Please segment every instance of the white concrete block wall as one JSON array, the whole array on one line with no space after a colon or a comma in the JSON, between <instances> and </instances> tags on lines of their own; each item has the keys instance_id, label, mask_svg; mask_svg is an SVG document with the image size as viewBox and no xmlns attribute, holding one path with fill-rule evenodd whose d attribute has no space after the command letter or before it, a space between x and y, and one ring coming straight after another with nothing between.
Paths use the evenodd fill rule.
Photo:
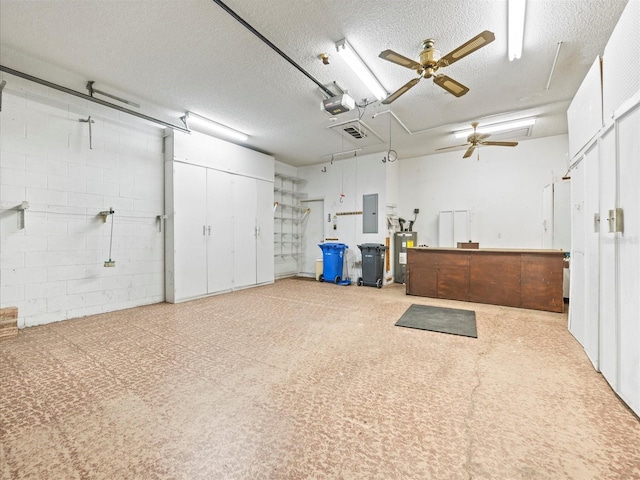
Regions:
<instances>
[{"instance_id":1,"label":"white concrete block wall","mask_svg":"<svg viewBox=\"0 0 640 480\"><path fill-rule=\"evenodd\" d=\"M164 213L163 129L131 116L25 80L5 75L6 84L0 116L0 307L17 306L19 313L19 328L164 301L164 234L160 232L156 216ZM97 213L110 208L115 209L112 252L116 267L107 268L102 265L109 257L111 217L104 224ZM25 213L25 229L19 228L20 213L14 208L26 200L30 204ZM88 125L78 120L90 116L94 119L92 149L89 148Z\"/></svg>"}]
</instances>

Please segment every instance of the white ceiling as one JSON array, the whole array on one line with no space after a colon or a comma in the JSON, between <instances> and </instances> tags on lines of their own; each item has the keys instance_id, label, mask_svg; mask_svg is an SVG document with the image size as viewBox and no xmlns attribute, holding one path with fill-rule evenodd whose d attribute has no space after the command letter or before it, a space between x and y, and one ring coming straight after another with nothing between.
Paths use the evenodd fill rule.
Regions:
<instances>
[{"instance_id":1,"label":"white ceiling","mask_svg":"<svg viewBox=\"0 0 640 480\"><path fill-rule=\"evenodd\" d=\"M471 88L468 94L457 99L426 79L389 106L411 134L388 114L374 115L390 108L377 102L366 108L361 118L384 142L364 147L357 155L387 151L391 131L391 145L400 159L429 154L438 148L459 143L449 132L478 119L504 120L530 115L539 116L530 138L567 133L566 109L590 66L603 49L628 0L528 0L523 58L509 63L507 56L507 2L503 0L225 0L228 6L324 85L336 81L359 102L373 96L335 53L335 42L346 37L390 93L414 77L414 72L378 58L378 53L388 48L415 59L425 38L434 38L443 55L484 30L495 32L496 41L445 69L446 74ZM331 153L359 148L334 131L329 116L320 109L321 96L318 87L211 0L54 0L42 1L0 0L0 64L84 93L87 80L95 80L95 87L141 104L140 112L180 126L179 118L188 109L250 134L248 146L274 155L278 160L298 166L327 162ZM559 42L563 43L549 88L545 89ZM336 116L336 123L358 118L357 110ZM324 65L317 56L322 53L331 54L330 65ZM2 73L9 89L12 76Z\"/></svg>"}]
</instances>

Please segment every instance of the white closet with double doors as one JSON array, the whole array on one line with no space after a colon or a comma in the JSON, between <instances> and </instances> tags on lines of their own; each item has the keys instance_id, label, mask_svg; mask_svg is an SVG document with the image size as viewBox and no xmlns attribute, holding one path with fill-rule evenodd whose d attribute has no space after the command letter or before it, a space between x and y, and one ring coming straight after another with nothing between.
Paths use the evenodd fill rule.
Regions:
<instances>
[{"instance_id":1,"label":"white closet with double doors","mask_svg":"<svg viewBox=\"0 0 640 480\"><path fill-rule=\"evenodd\" d=\"M273 241L273 181L274 161L272 157L208 136L194 133L187 135L172 131L165 142L166 204L166 296L168 302L177 302L267 283L274 282Z\"/></svg>"},{"instance_id":2,"label":"white closet with double doors","mask_svg":"<svg viewBox=\"0 0 640 480\"><path fill-rule=\"evenodd\" d=\"M640 416L640 118L640 64L628 60L640 57L640 2L629 2L608 42L601 62L597 59L571 104L568 113L570 154L571 158L572 221L571 288L569 316L569 330L583 346L588 357L623 401Z\"/></svg>"}]
</instances>

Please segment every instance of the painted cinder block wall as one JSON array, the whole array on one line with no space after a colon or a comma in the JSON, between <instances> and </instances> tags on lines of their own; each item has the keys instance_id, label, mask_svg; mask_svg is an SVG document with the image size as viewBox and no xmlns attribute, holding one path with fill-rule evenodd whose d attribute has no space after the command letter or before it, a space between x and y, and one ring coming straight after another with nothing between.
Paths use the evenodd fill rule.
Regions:
<instances>
[{"instance_id":1,"label":"painted cinder block wall","mask_svg":"<svg viewBox=\"0 0 640 480\"><path fill-rule=\"evenodd\" d=\"M164 301L164 241L157 216L164 213L163 130L131 116L43 86L5 75L6 81L0 119L0 307L16 306L19 311L18 326L24 327ZM98 213L111 208L115 210L111 258L117 262L114 268L105 268L102 263L109 258L111 216L104 224ZM20 212L14 208L26 201L30 205L25 213L25 228L20 228ZM96 122L92 124L92 146L90 150L88 124L78 121L89 116Z\"/></svg>"}]
</instances>

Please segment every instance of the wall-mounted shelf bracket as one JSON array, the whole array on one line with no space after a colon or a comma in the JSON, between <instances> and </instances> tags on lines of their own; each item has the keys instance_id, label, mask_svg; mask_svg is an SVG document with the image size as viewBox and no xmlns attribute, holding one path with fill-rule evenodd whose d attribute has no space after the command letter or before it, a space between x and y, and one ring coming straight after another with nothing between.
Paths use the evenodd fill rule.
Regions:
<instances>
[{"instance_id":1,"label":"wall-mounted shelf bracket","mask_svg":"<svg viewBox=\"0 0 640 480\"><path fill-rule=\"evenodd\" d=\"M15 208L18 210L18 229L24 229L26 224L25 215L25 211L29 208L29 204L27 201L23 201L23 202Z\"/></svg>"},{"instance_id":2,"label":"wall-mounted shelf bracket","mask_svg":"<svg viewBox=\"0 0 640 480\"><path fill-rule=\"evenodd\" d=\"M156 219L158 223L158 232L161 233L162 233L163 229L163 225L165 220L166 220L167 216L166 214L161 214L163 215L158 215L157 214Z\"/></svg>"},{"instance_id":3,"label":"wall-mounted shelf bracket","mask_svg":"<svg viewBox=\"0 0 640 480\"><path fill-rule=\"evenodd\" d=\"M104 223L106 223L107 219L108 216L113 214L116 212L111 208L107 211L103 211L99 212L99 215Z\"/></svg>"}]
</instances>

